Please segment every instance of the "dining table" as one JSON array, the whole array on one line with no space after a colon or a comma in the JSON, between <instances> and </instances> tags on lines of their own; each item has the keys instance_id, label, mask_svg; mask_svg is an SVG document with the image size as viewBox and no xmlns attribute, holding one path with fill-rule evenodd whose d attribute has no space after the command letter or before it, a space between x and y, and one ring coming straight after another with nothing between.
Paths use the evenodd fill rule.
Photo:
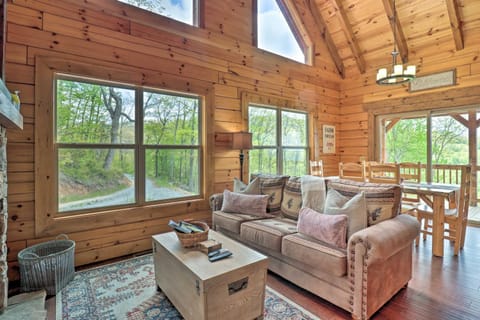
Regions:
<instances>
[{"instance_id":1,"label":"dining table","mask_svg":"<svg viewBox=\"0 0 480 320\"><path fill-rule=\"evenodd\" d=\"M420 183L412 183L406 182L401 184L402 190L403 192L411 194L417 194L421 200L423 200L428 206L432 208L433 213L432 226L432 251L434 256L443 257L444 251L444 235L445 229L444 225L445 215L445 204L447 203L450 208L454 208L456 204L456 194L461 189L459 185L435 183L428 183L424 182Z\"/></svg>"}]
</instances>

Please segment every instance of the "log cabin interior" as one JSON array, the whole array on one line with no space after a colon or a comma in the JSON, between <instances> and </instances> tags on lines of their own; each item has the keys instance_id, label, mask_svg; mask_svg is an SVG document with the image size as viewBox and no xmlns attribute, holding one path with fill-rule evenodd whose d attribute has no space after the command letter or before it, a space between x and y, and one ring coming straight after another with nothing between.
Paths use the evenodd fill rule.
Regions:
<instances>
[{"instance_id":1,"label":"log cabin interior","mask_svg":"<svg viewBox=\"0 0 480 320\"><path fill-rule=\"evenodd\" d=\"M275 0L301 53L301 58L285 57L260 48L260 0L193 0L191 22L183 22L118 0L2 0L1 75L10 92L20 91L20 115L1 111L1 142L2 224L0 273L3 279L0 295L5 306L9 281L12 289L19 280L18 253L29 246L53 239L61 233L76 241L75 266L80 267L151 250L153 235L169 231L168 220L196 219L211 222L209 195L233 188L233 177L247 178L251 166L247 150L241 173L238 149L233 149L230 133L249 131L249 105L265 106L303 114L308 124L305 150L306 160L323 160L325 176L337 176L339 162L356 162L364 160L382 160L382 149L379 137L381 119L399 119L402 114L442 112L461 117L470 133L469 161L474 167L473 179L476 183L478 113L480 109L480 0L397 0L395 13L392 0ZM66 84L89 82L103 86L111 84L133 93L132 104L138 104L142 93L174 94L197 102L199 137L188 147L195 152L198 171L193 194L183 197L149 202L148 190L134 177L136 200L113 206L61 212L57 152L78 148L66 140L55 146L54 102L55 90L62 80ZM410 287L399 293L373 317L380 319L473 319L480 311L478 264L480 260L480 232L470 225L464 252L458 257L433 258L427 242L414 249L414 278ZM270 273L268 283L323 319L343 319L351 316L346 312ZM392 67L392 48L396 45L398 52L397 63L416 66L416 78L434 77L417 83L418 91L410 84L380 85L376 83L378 69ZM335 128L333 150L325 150L323 128ZM145 164L145 156L138 158L132 153L130 160ZM134 142L130 142L119 148L137 150ZM138 168L138 174L145 176L147 169ZM452 295L440 296L444 290L451 290Z\"/></svg>"}]
</instances>

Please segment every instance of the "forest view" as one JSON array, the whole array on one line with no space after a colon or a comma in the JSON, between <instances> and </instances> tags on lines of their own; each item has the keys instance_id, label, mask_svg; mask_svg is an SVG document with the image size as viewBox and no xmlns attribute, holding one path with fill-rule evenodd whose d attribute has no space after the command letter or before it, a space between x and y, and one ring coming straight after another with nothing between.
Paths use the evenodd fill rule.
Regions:
<instances>
[{"instance_id":1,"label":"forest view","mask_svg":"<svg viewBox=\"0 0 480 320\"><path fill-rule=\"evenodd\" d=\"M144 190L144 201L151 201L185 197L199 194L200 183L199 164L200 140L200 98L144 90L126 86L114 86L67 79L58 79L56 85L56 142L58 153L58 187L59 211L68 211L107 206L129 204L139 202L137 188ZM139 170L138 162L142 161L144 170Z\"/></svg>"},{"instance_id":2,"label":"forest view","mask_svg":"<svg viewBox=\"0 0 480 320\"><path fill-rule=\"evenodd\" d=\"M425 164L427 160L427 122L425 117L420 118L403 119L395 123L392 129L387 132L386 139L386 162L420 162ZM432 164L465 164L469 163L468 147L468 129L450 116L437 116L432 118Z\"/></svg>"},{"instance_id":3,"label":"forest view","mask_svg":"<svg viewBox=\"0 0 480 320\"><path fill-rule=\"evenodd\" d=\"M249 131L252 132L252 138L253 150L250 151L249 164L251 173L280 174L295 176L300 176L307 173L307 148L308 144L307 137L307 117L305 113L293 112L255 106L249 106ZM281 156L281 161L277 161L279 156Z\"/></svg>"}]
</instances>

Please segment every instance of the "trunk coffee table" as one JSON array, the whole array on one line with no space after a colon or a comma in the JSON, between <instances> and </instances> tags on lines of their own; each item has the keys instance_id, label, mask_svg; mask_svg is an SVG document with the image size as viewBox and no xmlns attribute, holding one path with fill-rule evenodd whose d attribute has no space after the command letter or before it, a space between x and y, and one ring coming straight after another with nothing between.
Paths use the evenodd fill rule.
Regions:
<instances>
[{"instance_id":1,"label":"trunk coffee table","mask_svg":"<svg viewBox=\"0 0 480 320\"><path fill-rule=\"evenodd\" d=\"M268 261L267 257L210 229L208 237L222 243L222 247L231 251L233 255L227 258L214 262L210 262L206 254L194 248L183 248L174 232L165 233L153 236L153 250L155 275L156 283L185 319L218 319L227 320L263 318L266 280Z\"/></svg>"}]
</instances>

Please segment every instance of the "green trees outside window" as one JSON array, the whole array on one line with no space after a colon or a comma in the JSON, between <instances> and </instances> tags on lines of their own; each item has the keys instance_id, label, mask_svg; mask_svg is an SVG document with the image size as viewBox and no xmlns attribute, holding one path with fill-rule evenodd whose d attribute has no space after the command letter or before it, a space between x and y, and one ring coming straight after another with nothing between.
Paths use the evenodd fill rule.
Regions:
<instances>
[{"instance_id":1,"label":"green trees outside window","mask_svg":"<svg viewBox=\"0 0 480 320\"><path fill-rule=\"evenodd\" d=\"M137 88L121 85L104 84L99 81L89 81L60 77L56 80L55 139L57 154L59 212L63 212L122 205L129 205L151 201L174 199L200 195L200 98Z\"/></svg>"},{"instance_id":2,"label":"green trees outside window","mask_svg":"<svg viewBox=\"0 0 480 320\"><path fill-rule=\"evenodd\" d=\"M249 167L251 173L278 174L282 174L294 176L300 176L307 173L308 146L307 131L307 115L303 113L250 105L248 109L249 115L249 131L252 132L253 148L249 154Z\"/></svg>"}]
</instances>

